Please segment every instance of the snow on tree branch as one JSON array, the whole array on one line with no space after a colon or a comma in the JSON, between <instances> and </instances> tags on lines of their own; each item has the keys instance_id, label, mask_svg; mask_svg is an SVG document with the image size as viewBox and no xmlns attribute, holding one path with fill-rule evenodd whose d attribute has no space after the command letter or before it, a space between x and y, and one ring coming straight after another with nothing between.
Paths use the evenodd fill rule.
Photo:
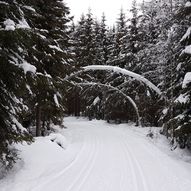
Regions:
<instances>
[{"instance_id":1,"label":"snow on tree branch","mask_svg":"<svg viewBox=\"0 0 191 191\"><path fill-rule=\"evenodd\" d=\"M144 83L145 84L151 89L157 93L158 95L162 95L162 93L158 87L154 85L154 84L144 77L140 75L125 69L119 68L121 67L106 65L89 65L91 66L87 66L83 67L83 70L72 74L72 75L66 77L65 80L68 80L75 76L76 76L84 72L89 71L102 70L107 71L107 70L111 71L125 75L129 76L136 79L137 80Z\"/></svg>"},{"instance_id":2,"label":"snow on tree branch","mask_svg":"<svg viewBox=\"0 0 191 191\"><path fill-rule=\"evenodd\" d=\"M140 75L125 69L120 68L120 67L105 65L90 65L92 66L87 66L83 67L85 71L96 70L108 70L118 73L132 77L139 81L143 82L144 83L158 94L161 95L162 93L158 87L157 87L151 82L147 79Z\"/></svg>"}]
</instances>

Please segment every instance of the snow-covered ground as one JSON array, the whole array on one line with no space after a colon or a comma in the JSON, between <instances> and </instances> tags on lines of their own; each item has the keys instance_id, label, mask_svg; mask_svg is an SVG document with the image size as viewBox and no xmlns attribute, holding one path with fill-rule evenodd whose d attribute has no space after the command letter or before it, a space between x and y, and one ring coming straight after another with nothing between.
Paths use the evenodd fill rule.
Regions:
<instances>
[{"instance_id":1,"label":"snow-covered ground","mask_svg":"<svg viewBox=\"0 0 191 191\"><path fill-rule=\"evenodd\" d=\"M94 120L90 121L86 119L69 117L65 119L64 125L69 128L60 130L58 137L54 134L44 138L37 138L35 143L29 145L20 145L16 146L21 150L20 157L23 159L17 163L13 171L5 178L0 181L0 191L95 191L186 191L191 191L191 159L190 154L179 150L171 151L167 140L156 132L160 131L154 127L154 138L152 139L146 136L148 132L149 128L139 128L124 124L119 125L109 124L103 121ZM60 143L60 147L57 143Z\"/></svg>"}]
</instances>

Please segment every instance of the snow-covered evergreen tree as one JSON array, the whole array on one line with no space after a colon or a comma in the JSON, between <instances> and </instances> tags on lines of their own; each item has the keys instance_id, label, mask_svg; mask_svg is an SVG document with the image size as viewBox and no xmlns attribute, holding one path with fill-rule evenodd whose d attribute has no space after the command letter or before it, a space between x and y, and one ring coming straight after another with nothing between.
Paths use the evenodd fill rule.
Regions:
<instances>
[{"instance_id":1,"label":"snow-covered evergreen tree","mask_svg":"<svg viewBox=\"0 0 191 191\"><path fill-rule=\"evenodd\" d=\"M0 146L0 161L7 167L11 167L16 158L16 152L11 145L14 143L21 142L25 140L32 141L26 129L23 127L19 118L20 114L25 112L27 108L22 99L23 94L27 93L26 88L26 74L33 76L36 70L35 66L28 63L25 58L29 54L25 49L31 41L31 29L25 19L25 16L21 8L24 5L16 1L1 1L0 4L1 7L0 12L0 60L1 60L0 65Z\"/></svg>"},{"instance_id":2,"label":"snow-covered evergreen tree","mask_svg":"<svg viewBox=\"0 0 191 191\"><path fill-rule=\"evenodd\" d=\"M174 60L176 68L172 71L176 74L172 76L173 80L170 87L171 93L170 101L170 105L167 112L166 117L168 120L164 127L167 132L167 134L171 136L173 141L177 141L181 148L190 147L191 143L190 119L190 80L190 76L191 66L190 68L191 54L190 50L191 42L191 34L190 30L191 14L191 2L189 0L180 7L175 19L176 24L179 30L177 30L175 34L177 39L179 40L177 50L175 53L177 54L176 59Z\"/></svg>"},{"instance_id":3,"label":"snow-covered evergreen tree","mask_svg":"<svg viewBox=\"0 0 191 191\"><path fill-rule=\"evenodd\" d=\"M64 96L64 88L61 80L67 73L71 59L69 47L69 40L67 24L70 20L68 7L60 0L54 1L25 1L18 0L14 1L1 1L0 20L0 47L1 45L0 54L1 59L0 68L0 115L0 130L1 134L0 143L2 145L0 149L0 159L8 166L14 161L16 154L11 149L10 145L15 142L27 141L31 141L31 137L24 127L28 128L31 124L34 125L36 120L37 135L43 134L43 128L48 121L56 122L63 110Z\"/></svg>"},{"instance_id":4,"label":"snow-covered evergreen tree","mask_svg":"<svg viewBox=\"0 0 191 191\"><path fill-rule=\"evenodd\" d=\"M122 8L120 11L119 17L116 22L116 27L113 28L111 35L112 38L110 42L111 43L109 46L110 55L108 60L108 64L110 65L119 66L123 68L125 66L126 60L126 51L125 51L127 40L127 27L126 22L127 22L125 13L124 12ZM112 34L113 33L113 36Z\"/></svg>"}]
</instances>

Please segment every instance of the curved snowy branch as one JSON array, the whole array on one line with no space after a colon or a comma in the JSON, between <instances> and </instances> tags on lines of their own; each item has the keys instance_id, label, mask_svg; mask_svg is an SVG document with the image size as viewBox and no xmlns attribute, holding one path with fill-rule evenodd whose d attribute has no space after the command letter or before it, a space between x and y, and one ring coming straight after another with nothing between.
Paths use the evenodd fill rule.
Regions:
<instances>
[{"instance_id":1,"label":"curved snowy branch","mask_svg":"<svg viewBox=\"0 0 191 191\"><path fill-rule=\"evenodd\" d=\"M147 85L147 86L153 90L159 95L163 94L162 93L158 87L157 87L151 82L147 79L140 75L125 69L119 68L121 67L102 65L90 65L92 66L87 66L82 68L86 71L95 70L107 70L111 71L125 75L129 76L136 79L137 80L142 82Z\"/></svg>"},{"instance_id":2,"label":"curved snowy branch","mask_svg":"<svg viewBox=\"0 0 191 191\"><path fill-rule=\"evenodd\" d=\"M106 87L110 89L114 90L118 92L122 95L127 99L128 99L128 100L132 105L136 113L137 117L137 125L139 126L141 125L139 112L138 109L137 105L136 104L132 98L124 93L120 90L119 89L109 85L105 84L97 83L88 82L84 83L77 83L77 85L88 86L96 86L94 85Z\"/></svg>"},{"instance_id":3,"label":"curved snowy branch","mask_svg":"<svg viewBox=\"0 0 191 191\"><path fill-rule=\"evenodd\" d=\"M142 82L148 86L148 87L154 91L159 95L162 95L162 93L158 87L154 85L154 84L144 77L140 75L125 69L119 68L121 67L106 65L92 65L88 66L84 66L82 71L79 71L65 78L65 80L68 80L75 76L76 76L84 72L89 71L95 71L100 70L107 71L107 70L111 71L125 75L129 76L136 79L137 80Z\"/></svg>"}]
</instances>

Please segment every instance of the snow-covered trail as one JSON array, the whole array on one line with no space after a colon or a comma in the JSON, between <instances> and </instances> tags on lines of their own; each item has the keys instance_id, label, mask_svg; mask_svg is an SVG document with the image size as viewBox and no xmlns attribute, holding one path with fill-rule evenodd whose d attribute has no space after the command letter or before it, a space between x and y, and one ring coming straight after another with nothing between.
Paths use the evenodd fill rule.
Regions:
<instances>
[{"instance_id":1,"label":"snow-covered trail","mask_svg":"<svg viewBox=\"0 0 191 191\"><path fill-rule=\"evenodd\" d=\"M34 166L35 163L31 160L34 173L32 173L30 167L18 172L16 176L10 177L8 184L0 184L0 191L57 191L142 191L191 191L191 164L175 159L164 153L140 134L134 131L129 127L126 128L114 125L108 124L102 121L88 121L84 119L67 118L64 124L69 128L64 133L70 138L71 144L63 156L53 156L62 158L58 161L57 159L39 169ZM31 174L31 178L25 181L25 177L27 173Z\"/></svg>"}]
</instances>

